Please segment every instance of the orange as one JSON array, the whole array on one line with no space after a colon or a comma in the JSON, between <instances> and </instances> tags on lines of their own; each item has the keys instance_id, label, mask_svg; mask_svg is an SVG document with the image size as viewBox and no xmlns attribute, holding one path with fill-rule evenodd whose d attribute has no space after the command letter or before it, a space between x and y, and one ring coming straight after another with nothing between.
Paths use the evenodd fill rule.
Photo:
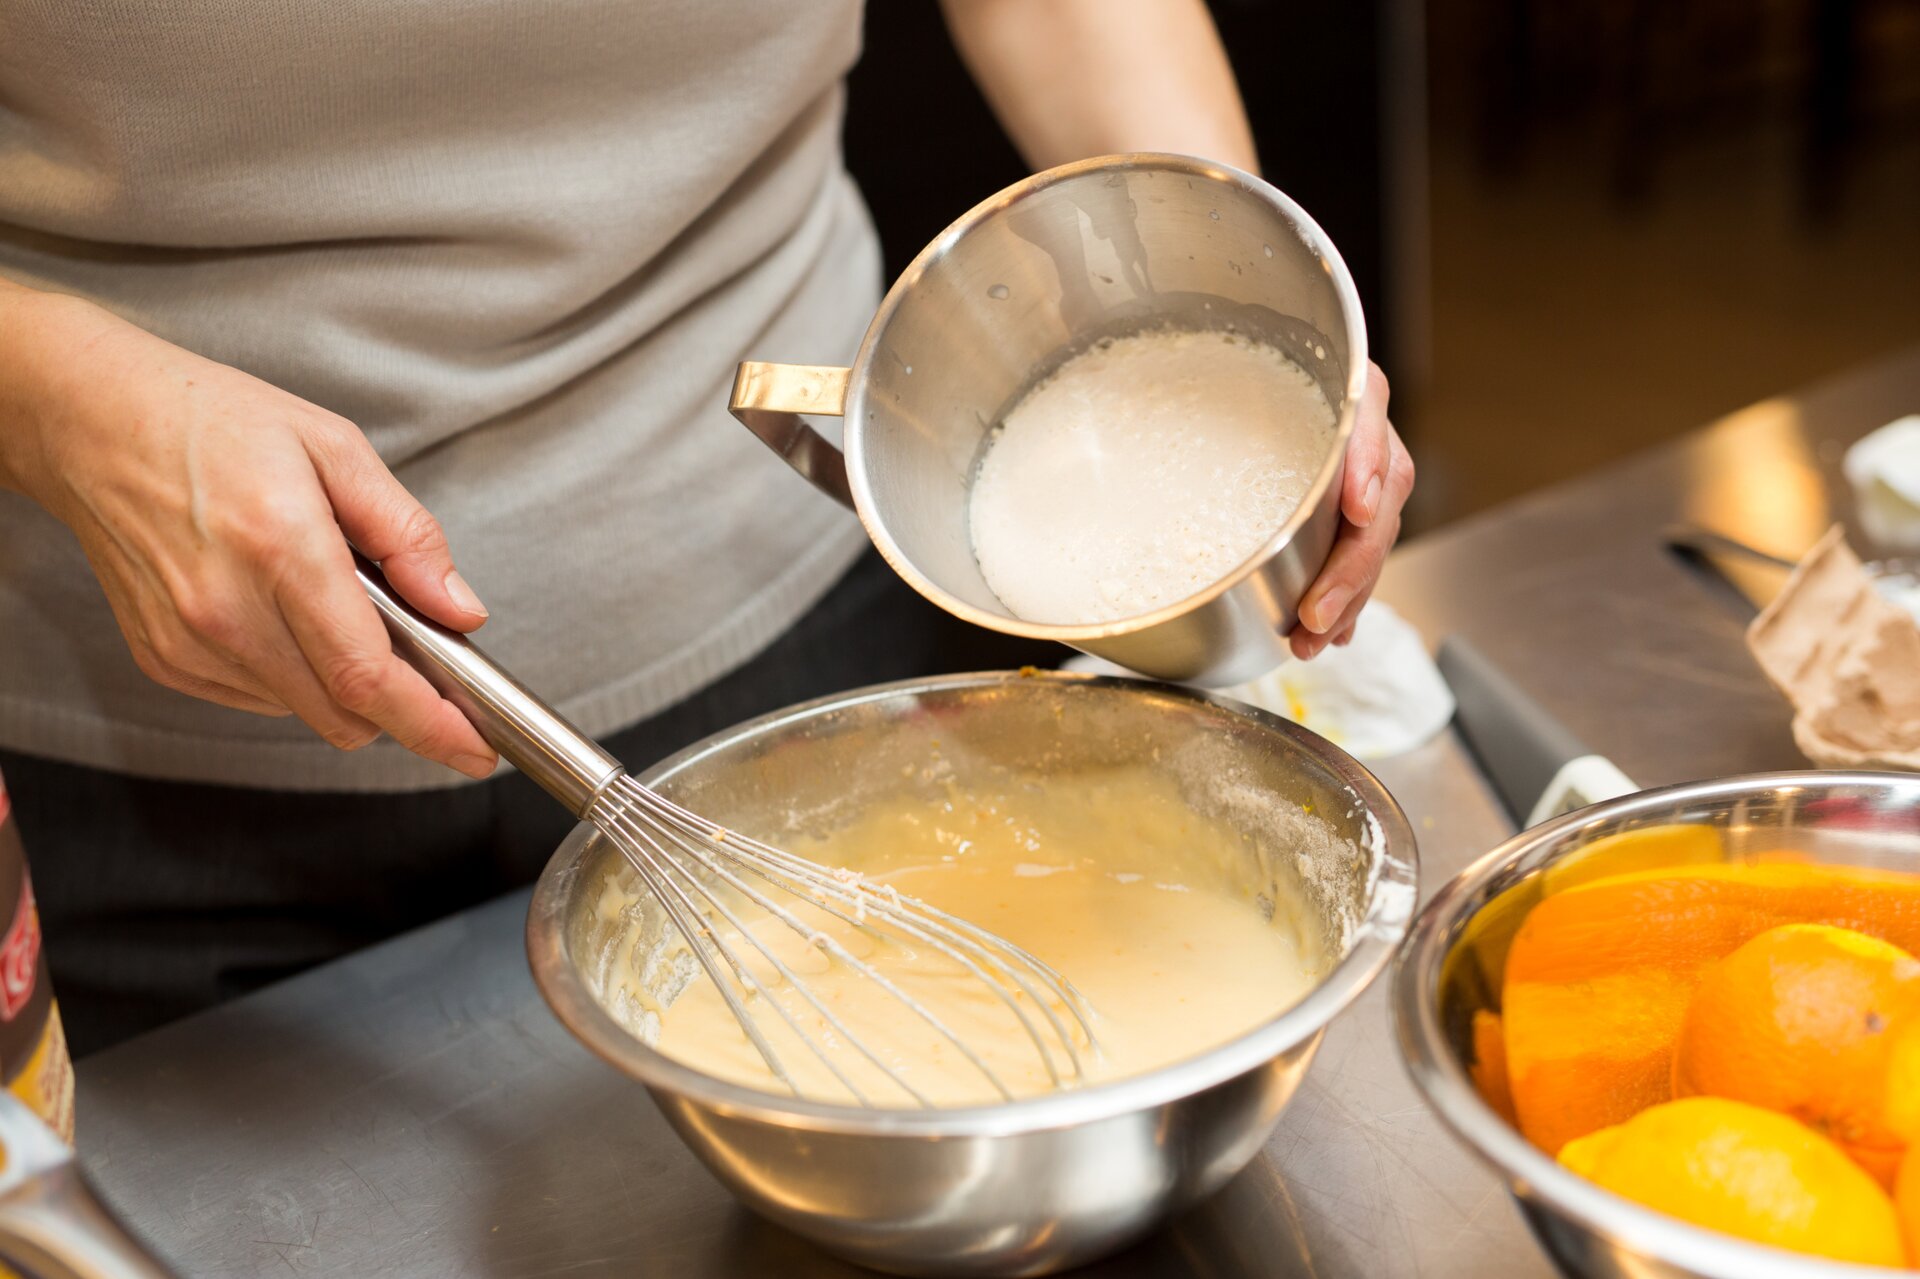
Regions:
<instances>
[{"instance_id":1,"label":"orange","mask_svg":"<svg viewBox=\"0 0 1920 1279\"><path fill-rule=\"evenodd\" d=\"M1804 921L1861 929L1913 950L1920 949L1920 874L1823 865L1778 863L1703 865L1678 869L1643 869L1573 884L1541 901L1528 913L1505 956L1501 1011L1512 1101L1523 1134L1551 1154L1568 1140L1613 1124L1672 1097L1673 1047L1692 994L1706 969L1747 941L1775 926Z\"/></svg>"},{"instance_id":2,"label":"orange","mask_svg":"<svg viewBox=\"0 0 1920 1279\"><path fill-rule=\"evenodd\" d=\"M1763 1244L1860 1264L1899 1267L1906 1261L1899 1220L1885 1191L1832 1143L1796 1121L1767 1110L1719 1098L1694 1098L1657 1105L1624 1123L1569 1142L1558 1155L1560 1164L1611 1192L1688 1223Z\"/></svg>"},{"instance_id":3,"label":"orange","mask_svg":"<svg viewBox=\"0 0 1920 1279\"><path fill-rule=\"evenodd\" d=\"M1674 1053L1673 1090L1675 1097L1706 1095L1746 1102L1791 1116L1831 1139L1890 1187L1906 1142L1888 1124L1891 1044L1896 1032L1920 1020L1920 962L1895 945L1851 930L1812 923L1776 927L1749 941L1707 971L1686 1010Z\"/></svg>"}]
</instances>

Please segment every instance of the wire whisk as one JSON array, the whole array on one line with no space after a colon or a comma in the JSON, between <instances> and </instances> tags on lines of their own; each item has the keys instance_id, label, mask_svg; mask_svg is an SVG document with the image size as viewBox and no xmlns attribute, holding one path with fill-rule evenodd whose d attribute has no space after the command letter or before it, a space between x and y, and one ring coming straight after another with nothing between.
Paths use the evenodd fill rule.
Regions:
<instances>
[{"instance_id":1,"label":"wire whisk","mask_svg":"<svg viewBox=\"0 0 1920 1279\"><path fill-rule=\"evenodd\" d=\"M421 616L395 594L375 566L356 555L357 574L392 635L394 649L470 719L489 745L610 840L660 905L775 1078L798 1096L802 1091L760 1019L771 1014L861 1105L875 1104L831 1044L807 1030L725 936L737 936L819 1017L835 1039L921 1107L934 1102L818 996L744 916L743 903L898 1001L903 1010L955 1050L1003 1100L1015 1096L1004 1077L938 1011L802 915L814 910L885 943L901 940L931 948L1003 1003L1030 1043L1052 1088L1067 1087L1086 1079L1088 1061L1099 1052L1092 1011L1071 983L1026 950L972 923L848 871L826 867L700 816L632 779L623 766L486 656L472 641Z\"/></svg>"}]
</instances>

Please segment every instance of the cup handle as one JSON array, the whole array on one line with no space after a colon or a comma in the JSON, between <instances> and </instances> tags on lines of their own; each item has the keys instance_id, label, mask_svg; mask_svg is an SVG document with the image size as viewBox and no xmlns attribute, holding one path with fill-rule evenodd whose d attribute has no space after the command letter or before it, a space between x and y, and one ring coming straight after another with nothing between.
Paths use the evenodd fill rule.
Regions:
<instances>
[{"instance_id":1,"label":"cup handle","mask_svg":"<svg viewBox=\"0 0 1920 1279\"><path fill-rule=\"evenodd\" d=\"M740 363L729 403L731 413L805 479L846 507L854 507L844 454L800 415L807 414L842 416L851 372L845 367L793 365L748 361Z\"/></svg>"}]
</instances>

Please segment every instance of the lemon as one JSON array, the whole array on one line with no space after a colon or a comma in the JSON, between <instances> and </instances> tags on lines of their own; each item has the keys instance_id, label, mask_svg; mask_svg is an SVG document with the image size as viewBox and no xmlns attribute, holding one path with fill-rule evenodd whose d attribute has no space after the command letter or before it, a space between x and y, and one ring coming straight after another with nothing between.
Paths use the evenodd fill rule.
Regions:
<instances>
[{"instance_id":1,"label":"lemon","mask_svg":"<svg viewBox=\"0 0 1920 1279\"><path fill-rule=\"evenodd\" d=\"M1686 1222L1762 1244L1855 1263L1899 1267L1905 1265L1905 1252L1894 1206L1884 1190L1834 1144L1793 1119L1743 1103L1705 1096L1652 1106L1626 1122L1566 1143L1559 1155L1560 1164L1609 1191Z\"/></svg>"}]
</instances>

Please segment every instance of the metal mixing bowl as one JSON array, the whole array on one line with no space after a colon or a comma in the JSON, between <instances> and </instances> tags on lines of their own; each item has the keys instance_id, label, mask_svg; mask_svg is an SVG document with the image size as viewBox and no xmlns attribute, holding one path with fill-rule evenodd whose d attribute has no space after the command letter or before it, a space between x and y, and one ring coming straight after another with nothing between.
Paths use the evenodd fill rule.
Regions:
<instances>
[{"instance_id":1,"label":"metal mixing bowl","mask_svg":"<svg viewBox=\"0 0 1920 1279\"><path fill-rule=\"evenodd\" d=\"M1737 861L1780 850L1796 850L1824 862L1920 871L1920 775L1860 772L1785 772L1674 786L1604 802L1524 832L1475 864L1439 892L1425 908L1397 958L1392 991L1397 1032L1414 1081L1447 1126L1505 1179L1531 1229L1564 1273L1598 1279L1855 1279L1881 1271L1780 1251L1688 1225L1608 1193L1561 1167L1482 1102L1469 1077L1473 1012L1499 1008L1497 981L1507 949L1552 868L1565 866L1595 840L1617 832L1672 823L1718 826L1726 861Z\"/></svg>"},{"instance_id":2,"label":"metal mixing bowl","mask_svg":"<svg viewBox=\"0 0 1920 1279\"><path fill-rule=\"evenodd\" d=\"M671 964L643 977L633 962L667 926L648 900L617 908L638 885L619 855L583 825L558 849L536 888L528 919L529 954L536 983L558 1017L593 1052L645 1085L682 1138L734 1194L758 1212L851 1260L905 1274L1036 1274L1086 1261L1114 1248L1223 1184L1259 1150L1304 1074L1327 1024L1382 970L1409 924L1416 898L1414 840L1400 808L1363 767L1314 734L1259 711L1180 688L1068 675L993 673L878 686L795 707L729 730L658 765L642 779L698 811L772 841L833 829L871 801L907 794L943 795L949 782L1001 785L1146 763L1177 781L1183 802L1252 835L1244 867L1248 888L1273 900L1300 899L1335 959L1307 998L1240 1038L1148 1075L1007 1104L948 1110L872 1110L773 1095L710 1077L658 1053L644 1041L648 1017L618 990L622 974L670 1001ZM619 944L638 928L642 945Z\"/></svg>"}]
</instances>

